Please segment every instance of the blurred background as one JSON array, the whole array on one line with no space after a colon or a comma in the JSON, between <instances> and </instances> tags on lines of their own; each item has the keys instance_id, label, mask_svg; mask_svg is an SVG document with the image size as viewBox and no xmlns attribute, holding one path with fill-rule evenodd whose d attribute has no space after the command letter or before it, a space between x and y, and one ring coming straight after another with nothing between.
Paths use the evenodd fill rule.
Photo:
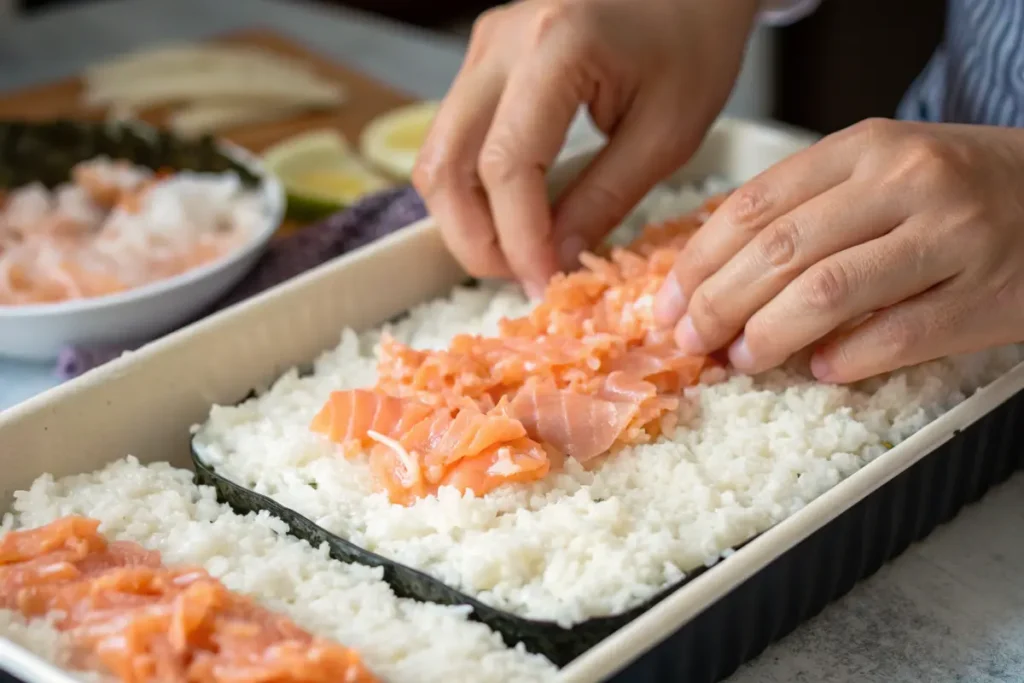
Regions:
<instances>
[{"instance_id":1,"label":"blurred background","mask_svg":"<svg viewBox=\"0 0 1024 683\"><path fill-rule=\"evenodd\" d=\"M731 113L759 118L771 118L825 133L835 130L868 116L891 116L901 95L925 63L941 37L945 4L937 0L825 0L817 14L789 28L762 30L753 38L745 70L728 109ZM298 0L303 3L346 6L449 34L466 37L477 13L501 3L482 0ZM13 11L29 15L59 6L76 5L103 0L0 0L0 17Z\"/></svg>"}]
</instances>

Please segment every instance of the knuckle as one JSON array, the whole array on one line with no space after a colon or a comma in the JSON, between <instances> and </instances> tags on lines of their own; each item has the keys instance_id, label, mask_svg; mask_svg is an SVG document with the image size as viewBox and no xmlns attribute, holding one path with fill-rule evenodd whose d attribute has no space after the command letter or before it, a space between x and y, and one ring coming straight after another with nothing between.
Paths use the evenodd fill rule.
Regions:
<instances>
[{"instance_id":1,"label":"knuckle","mask_svg":"<svg viewBox=\"0 0 1024 683\"><path fill-rule=\"evenodd\" d=\"M680 283L688 282L692 275L706 272L710 260L703 245L701 247L700 232L695 236L691 237L685 243L673 267L674 274Z\"/></svg>"},{"instance_id":2,"label":"knuckle","mask_svg":"<svg viewBox=\"0 0 1024 683\"><path fill-rule=\"evenodd\" d=\"M426 197L432 195L437 186L435 174L431 167L420 158L415 163L411 176L411 182L413 186L421 196Z\"/></svg>"},{"instance_id":3,"label":"knuckle","mask_svg":"<svg viewBox=\"0 0 1024 683\"><path fill-rule=\"evenodd\" d=\"M856 123L838 134L850 137L859 152L859 157L854 169L854 177L873 181L886 173L891 162L894 143L900 139L900 122L882 118L870 118Z\"/></svg>"},{"instance_id":4,"label":"knuckle","mask_svg":"<svg viewBox=\"0 0 1024 683\"><path fill-rule=\"evenodd\" d=\"M478 64L493 44L496 38L501 31L501 26L505 21L505 14L507 10L500 6L486 10L480 14L474 22L471 31L465 58L465 65L469 66Z\"/></svg>"},{"instance_id":5,"label":"knuckle","mask_svg":"<svg viewBox=\"0 0 1024 683\"><path fill-rule=\"evenodd\" d=\"M800 231L797 224L791 217L783 217L773 222L761 235L757 242L760 255L763 261L777 268L782 268L790 264L796 257Z\"/></svg>"},{"instance_id":6,"label":"knuckle","mask_svg":"<svg viewBox=\"0 0 1024 683\"><path fill-rule=\"evenodd\" d=\"M571 0L550 0L536 10L533 16L529 36L529 43L537 45L541 44L549 39L553 33L560 31L565 27L573 27L573 31L577 32L581 27L581 6Z\"/></svg>"},{"instance_id":7,"label":"knuckle","mask_svg":"<svg viewBox=\"0 0 1024 683\"><path fill-rule=\"evenodd\" d=\"M944 143L931 135L914 135L906 138L898 149L898 159L894 174L897 180L910 182L916 185L933 189L949 189L957 180L957 160L954 152Z\"/></svg>"},{"instance_id":8,"label":"knuckle","mask_svg":"<svg viewBox=\"0 0 1024 683\"><path fill-rule=\"evenodd\" d=\"M459 171L458 165L451 159L446 156L438 156L428 153L421 153L414 166L411 178L412 183L416 190L425 198L435 195L447 187L451 187L460 182L466 182L467 173Z\"/></svg>"},{"instance_id":9,"label":"knuckle","mask_svg":"<svg viewBox=\"0 0 1024 683\"><path fill-rule=\"evenodd\" d=\"M881 117L871 117L858 122L847 129L849 134L864 141L868 145L876 144L890 139L896 134L897 130L900 126L899 122L889 119Z\"/></svg>"},{"instance_id":10,"label":"knuckle","mask_svg":"<svg viewBox=\"0 0 1024 683\"><path fill-rule=\"evenodd\" d=\"M722 326L722 320L719 300L717 295L704 286L694 293L693 299L688 308L688 312L695 326L701 334L706 336L715 334Z\"/></svg>"},{"instance_id":11,"label":"knuckle","mask_svg":"<svg viewBox=\"0 0 1024 683\"><path fill-rule=\"evenodd\" d=\"M505 8L498 6L486 10L479 15L473 23L470 35L470 44L483 44L489 41L496 33L505 13Z\"/></svg>"},{"instance_id":12,"label":"knuckle","mask_svg":"<svg viewBox=\"0 0 1024 683\"><path fill-rule=\"evenodd\" d=\"M880 327L879 334L881 345L886 351L887 355L897 358L907 355L924 339L926 332L920 324L911 318L903 316L890 316Z\"/></svg>"},{"instance_id":13,"label":"knuckle","mask_svg":"<svg viewBox=\"0 0 1024 683\"><path fill-rule=\"evenodd\" d=\"M691 239L677 257L672 268L672 273L685 295L690 296L701 282L702 274L709 272L708 259L702 248L697 245L696 240Z\"/></svg>"},{"instance_id":14,"label":"knuckle","mask_svg":"<svg viewBox=\"0 0 1024 683\"><path fill-rule=\"evenodd\" d=\"M626 212L632 203L624 192L624 188L601 182L592 182L580 186L579 191L581 201L599 210L604 214L616 217Z\"/></svg>"},{"instance_id":15,"label":"knuckle","mask_svg":"<svg viewBox=\"0 0 1024 683\"><path fill-rule=\"evenodd\" d=\"M756 228L759 219L767 213L771 206L771 200L768 188L756 180L738 189L728 198L724 207L727 221L742 230L751 230Z\"/></svg>"},{"instance_id":16,"label":"knuckle","mask_svg":"<svg viewBox=\"0 0 1024 683\"><path fill-rule=\"evenodd\" d=\"M480 179L487 185L492 187L501 185L511 180L518 173L520 164L514 154L510 151L513 147L508 144L495 141L487 141L482 147L478 158L477 167Z\"/></svg>"},{"instance_id":17,"label":"knuckle","mask_svg":"<svg viewBox=\"0 0 1024 683\"><path fill-rule=\"evenodd\" d=\"M814 310L828 310L838 307L849 295L851 286L850 279L845 270L837 264L826 262L820 264L809 271L802 287L802 297L807 306Z\"/></svg>"}]
</instances>

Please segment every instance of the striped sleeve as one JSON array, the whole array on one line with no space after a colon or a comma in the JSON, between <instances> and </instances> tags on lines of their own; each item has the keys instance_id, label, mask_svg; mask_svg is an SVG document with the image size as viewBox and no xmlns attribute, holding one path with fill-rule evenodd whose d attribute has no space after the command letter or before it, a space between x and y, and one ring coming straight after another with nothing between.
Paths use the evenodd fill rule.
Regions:
<instances>
[{"instance_id":1,"label":"striped sleeve","mask_svg":"<svg viewBox=\"0 0 1024 683\"><path fill-rule=\"evenodd\" d=\"M763 0L759 17L759 21L762 25L773 26L785 26L796 22L814 12L822 0Z\"/></svg>"}]
</instances>

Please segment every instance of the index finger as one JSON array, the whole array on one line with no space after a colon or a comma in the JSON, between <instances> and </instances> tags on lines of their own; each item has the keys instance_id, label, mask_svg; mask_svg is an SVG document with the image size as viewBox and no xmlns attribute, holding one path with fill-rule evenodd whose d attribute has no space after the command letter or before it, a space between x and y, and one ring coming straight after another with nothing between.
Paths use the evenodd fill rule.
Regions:
<instances>
[{"instance_id":1,"label":"index finger","mask_svg":"<svg viewBox=\"0 0 1024 683\"><path fill-rule=\"evenodd\" d=\"M678 257L671 277L667 278L656 300L656 315L660 324L667 326L676 322L690 306L691 299L701 284L726 264L764 228L813 198L840 184L851 176L860 151L861 141L841 131L773 165L733 192L689 240Z\"/></svg>"},{"instance_id":2,"label":"index finger","mask_svg":"<svg viewBox=\"0 0 1024 683\"><path fill-rule=\"evenodd\" d=\"M505 83L505 76L497 66L484 65L459 73L442 104L418 158L413 177L413 182L431 213L437 220L447 247L471 275L478 277L508 277L511 273L500 250L486 195L477 175L477 159Z\"/></svg>"},{"instance_id":3,"label":"index finger","mask_svg":"<svg viewBox=\"0 0 1024 683\"><path fill-rule=\"evenodd\" d=\"M570 84L574 79L564 77L575 70L571 63L553 61L536 55L512 73L499 102L492 125L485 139L478 163L479 172L488 196L497 233L506 259L513 272L532 295L539 294L559 268L559 260L552 236L552 214L545 179L546 171L560 150L572 120L584 98Z\"/></svg>"}]
</instances>

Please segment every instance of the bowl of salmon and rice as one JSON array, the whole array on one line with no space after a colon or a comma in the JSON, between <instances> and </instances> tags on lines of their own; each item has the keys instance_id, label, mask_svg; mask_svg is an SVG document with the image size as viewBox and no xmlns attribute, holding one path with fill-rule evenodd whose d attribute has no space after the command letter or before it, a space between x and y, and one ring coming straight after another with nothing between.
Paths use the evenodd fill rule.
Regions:
<instances>
[{"instance_id":1,"label":"bowl of salmon and rice","mask_svg":"<svg viewBox=\"0 0 1024 683\"><path fill-rule=\"evenodd\" d=\"M61 121L0 121L0 356L29 360L54 359L63 347L75 344L119 344L145 341L195 319L251 270L283 217L284 195L279 182L243 149L209 138L187 139L134 122L96 123Z\"/></svg>"}]
</instances>

